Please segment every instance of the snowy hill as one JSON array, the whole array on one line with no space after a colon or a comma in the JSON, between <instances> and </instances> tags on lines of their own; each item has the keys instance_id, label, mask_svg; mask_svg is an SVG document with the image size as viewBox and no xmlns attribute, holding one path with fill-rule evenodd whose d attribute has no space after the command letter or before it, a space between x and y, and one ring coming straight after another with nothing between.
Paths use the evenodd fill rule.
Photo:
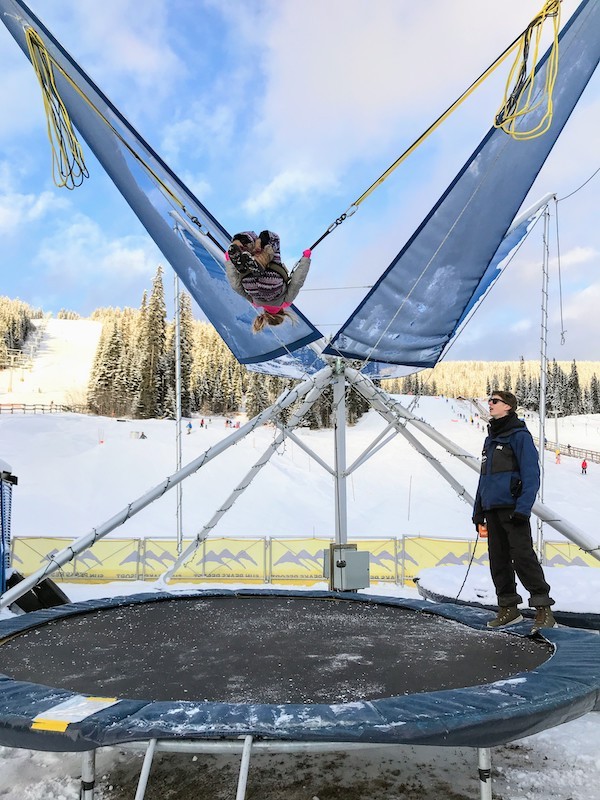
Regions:
<instances>
[{"instance_id":1,"label":"snowy hill","mask_svg":"<svg viewBox=\"0 0 600 800\"><path fill-rule=\"evenodd\" d=\"M0 454L20 479L13 496L13 535L78 537L109 518L175 471L175 424L169 420L129 421L72 414L0 414ZM399 435L348 478L349 536L400 536L404 534L473 538L470 508ZM284 791L287 800L331 796L345 779L348 796L360 800L378 800L383 797L377 782L385 780L385 797L473 798L475 790L473 752L462 748L403 748L401 770L387 751L372 751L335 762L344 775L334 771L332 758L312 761L299 784ZM333 535L333 478L294 443L287 440L218 526L215 535ZM600 714L591 714L495 751L495 788L499 796L535 800L600 800L600 763L597 752ZM186 537L198 531L272 442L276 430L264 425L186 480L183 487L184 530ZM0 748L0 795L10 800L45 797L49 800L75 800L79 795L80 754L46 754ZM39 381L23 381L20 403L53 391L67 393L66 385L83 387L93 355L93 327L71 322L54 326L31 374ZM593 463L582 477L578 460L564 455L560 465L546 452L546 502L591 535L595 533L600 505L600 466ZM420 398L414 412L473 454L479 454L485 428L468 403L440 398ZM138 757L121 755L118 748L106 748L99 753L98 800L123 800L133 796L140 766ZM176 494L171 491L110 536L175 536ZM199 764L209 788L224 771L236 785L226 757L206 767L204 757L191 766L182 759L171 765L182 800L198 797ZM182 436L184 465L232 433L221 417L213 417L206 428L194 418L191 434ZM600 417L575 417L557 421L560 441L600 449ZM350 465L387 425L373 411L348 430L347 459ZM149 584L65 585L72 599L148 590ZM333 432L301 430L298 436L327 462L333 463ZM431 452L473 492L478 476L431 443ZM277 784L260 795L273 800L282 798L280 774L292 775L298 766L293 756L281 756ZM171 779L155 767L151 784L159 793ZM596 606L598 591L579 580L579 590ZM375 591L415 596L414 588L389 586ZM79 351L67 332L78 330L89 345ZM553 575L550 581L560 600L562 592ZM473 574L478 592L483 577ZM571 568L554 569L569 577ZM131 436L142 429L148 438ZM553 530L547 538L560 539Z\"/></svg>"},{"instance_id":2,"label":"snowy hill","mask_svg":"<svg viewBox=\"0 0 600 800\"><path fill-rule=\"evenodd\" d=\"M16 536L79 536L111 517L176 471L175 422L164 420L127 420L71 414L0 414L0 456L11 465L20 482L14 497L13 532ZM472 536L471 509L400 435L348 477L348 535L356 537L383 537L407 535L466 538ZM332 536L334 529L333 478L294 443L288 439L219 523L215 536ZM276 429L264 425L191 476L183 483L183 520L186 537L196 533L228 496L272 442ZM590 535L595 532L600 500L600 468L593 463L582 477L578 459L563 456L561 465L546 451L545 502ZM484 434L482 422L470 420L455 401L423 397L414 411L472 454L479 455ZM116 530L113 536L174 536L176 499L173 490ZM213 417L208 427L202 428L194 418L191 434L182 436L183 465L231 434L222 417ZM373 410L348 430L347 463L351 464L387 425ZM331 430L310 431L303 428L297 435L329 464L333 464L333 435ZM474 494L478 475L432 443L427 443L432 453ZM587 442L598 444L600 420L590 417L563 420L575 443L587 433ZM555 540L562 538L550 528L546 537ZM131 437L143 429L147 439Z\"/></svg>"},{"instance_id":3,"label":"snowy hill","mask_svg":"<svg viewBox=\"0 0 600 800\"><path fill-rule=\"evenodd\" d=\"M33 320L39 336L29 336L23 352L28 353L28 344L34 339L39 337L40 341L33 355L32 368L19 367L0 371L0 404L61 404L76 405L85 403L88 381L102 327L100 322L88 320L43 319Z\"/></svg>"}]
</instances>

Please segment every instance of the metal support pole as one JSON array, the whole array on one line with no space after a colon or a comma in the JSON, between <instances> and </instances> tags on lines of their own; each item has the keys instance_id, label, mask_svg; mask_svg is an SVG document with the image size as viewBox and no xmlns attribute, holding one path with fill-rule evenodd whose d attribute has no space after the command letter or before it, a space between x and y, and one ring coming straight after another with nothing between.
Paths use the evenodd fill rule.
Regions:
<instances>
[{"instance_id":1,"label":"metal support pole","mask_svg":"<svg viewBox=\"0 0 600 800\"><path fill-rule=\"evenodd\" d=\"M274 404L269 407L221 441L207 450L187 465L141 497L129 504L111 519L53 555L46 565L0 596L0 609L9 605L84 550L135 515L187 477L196 472L207 463L239 441L283 409L291 405L310 391L318 380L322 381L324 376L331 376L331 367L327 367L298 385L283 392Z\"/></svg>"},{"instance_id":2,"label":"metal support pole","mask_svg":"<svg viewBox=\"0 0 600 800\"><path fill-rule=\"evenodd\" d=\"M154 738L150 740L146 751L134 800L144 800L146 790L157 743L157 739Z\"/></svg>"},{"instance_id":3,"label":"metal support pole","mask_svg":"<svg viewBox=\"0 0 600 800\"><path fill-rule=\"evenodd\" d=\"M276 423L277 427L285 434L285 436L293 442L311 458L333 477L335 474L334 470L319 456L297 436L289 429L289 425L283 425L280 423Z\"/></svg>"},{"instance_id":4,"label":"metal support pole","mask_svg":"<svg viewBox=\"0 0 600 800\"><path fill-rule=\"evenodd\" d=\"M168 570L163 573L157 581L157 585L165 585L183 564L191 558L198 547L207 537L220 520L249 486L285 439L287 428L283 430L269 446L246 474L242 480L235 488L224 503L213 515L184 551L178 557ZM310 391L301 405L290 418L288 426L293 429L301 420L320 396L329 381L329 373L323 373L319 381Z\"/></svg>"},{"instance_id":5,"label":"metal support pole","mask_svg":"<svg viewBox=\"0 0 600 800\"><path fill-rule=\"evenodd\" d=\"M343 364L338 358L336 368L336 377L333 387L334 419L335 454L335 540L337 544L347 544L347 491L345 470L346 466L346 414L345 391L345 378Z\"/></svg>"},{"instance_id":6,"label":"metal support pole","mask_svg":"<svg viewBox=\"0 0 600 800\"><path fill-rule=\"evenodd\" d=\"M417 418L400 404L380 389L376 388L370 380L356 370L347 366L345 371L347 379L365 398L376 409L386 408L401 418L406 420L424 434L442 446L447 452L456 457L475 472L480 473L481 463L479 459L466 451L438 432L431 426ZM600 536L595 542L576 526L566 520L559 513L537 500L533 505L532 512L551 527L576 544L585 552L600 561Z\"/></svg>"},{"instance_id":7,"label":"metal support pole","mask_svg":"<svg viewBox=\"0 0 600 800\"><path fill-rule=\"evenodd\" d=\"M491 761L491 748L478 748L478 769L480 788L480 796L481 800L492 800L492 784Z\"/></svg>"},{"instance_id":8,"label":"metal support pole","mask_svg":"<svg viewBox=\"0 0 600 800\"><path fill-rule=\"evenodd\" d=\"M250 759L253 740L253 736L245 736L242 754L241 764L236 796L236 800L245 800Z\"/></svg>"},{"instance_id":9,"label":"metal support pole","mask_svg":"<svg viewBox=\"0 0 600 800\"><path fill-rule=\"evenodd\" d=\"M361 466L381 449L387 445L394 438L398 435L398 431L395 429L395 425L390 423L363 452L346 470L346 474L349 475Z\"/></svg>"},{"instance_id":10,"label":"metal support pole","mask_svg":"<svg viewBox=\"0 0 600 800\"><path fill-rule=\"evenodd\" d=\"M180 301L180 288L178 276L175 272L174 281L175 307L175 366L176 400L176 470L180 471L182 464L182 429L182 393L181 370L181 348ZM176 490L176 531L177 553L181 553L183 545L182 520L182 496L183 490L182 483L178 483Z\"/></svg>"},{"instance_id":11,"label":"metal support pole","mask_svg":"<svg viewBox=\"0 0 600 800\"><path fill-rule=\"evenodd\" d=\"M545 449L546 436L547 362L548 310L548 283L549 279L548 262L549 252L548 247L549 213L547 207L544 213L543 247L542 268L541 317L540 340L540 389L539 412L539 446L540 486L538 497L540 502L544 501ZM537 521L536 549L539 561L543 556L543 520L538 516Z\"/></svg>"},{"instance_id":12,"label":"metal support pole","mask_svg":"<svg viewBox=\"0 0 600 800\"><path fill-rule=\"evenodd\" d=\"M80 800L93 800L94 796L95 778L95 762L96 750L84 751L82 755L81 785L80 790Z\"/></svg>"}]
</instances>

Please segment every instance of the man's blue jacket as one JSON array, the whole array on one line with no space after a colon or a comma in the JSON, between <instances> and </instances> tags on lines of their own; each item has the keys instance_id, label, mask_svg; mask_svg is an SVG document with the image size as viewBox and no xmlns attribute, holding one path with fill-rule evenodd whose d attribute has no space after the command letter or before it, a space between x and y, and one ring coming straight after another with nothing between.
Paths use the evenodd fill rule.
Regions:
<instances>
[{"instance_id":1,"label":"man's blue jacket","mask_svg":"<svg viewBox=\"0 0 600 800\"><path fill-rule=\"evenodd\" d=\"M524 423L512 411L501 428L501 432L494 434L490 424L488 435L483 445L481 471L474 507L474 519L491 509L510 508L517 514L529 518L540 484L539 456L531 435Z\"/></svg>"}]
</instances>

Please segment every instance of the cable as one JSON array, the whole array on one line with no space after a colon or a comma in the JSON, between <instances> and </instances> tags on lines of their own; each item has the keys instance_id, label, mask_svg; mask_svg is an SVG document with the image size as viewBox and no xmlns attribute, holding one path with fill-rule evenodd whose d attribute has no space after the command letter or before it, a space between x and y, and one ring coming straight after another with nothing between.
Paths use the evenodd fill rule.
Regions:
<instances>
[{"instance_id":1,"label":"cable","mask_svg":"<svg viewBox=\"0 0 600 800\"><path fill-rule=\"evenodd\" d=\"M543 135L551 126L553 114L553 94L558 71L559 39L561 0L546 0L544 6L538 15L534 18L521 37L518 53L507 80L503 102L495 118L494 127L499 128L516 140L529 140ZM550 16L553 20L553 41L548 57L545 81L542 93L537 102L532 102L533 92L536 85L536 70L544 23ZM545 101L547 109L534 127L527 129L519 129L516 125L526 116L542 106ZM531 71L528 66L532 38L534 38L534 45ZM511 92L509 88L513 83L514 87Z\"/></svg>"},{"instance_id":2,"label":"cable","mask_svg":"<svg viewBox=\"0 0 600 800\"><path fill-rule=\"evenodd\" d=\"M600 171L600 167L598 167L587 180L576 189L565 196L561 198L558 198L557 202L561 202L569 198L578 192L586 186Z\"/></svg>"},{"instance_id":3,"label":"cable","mask_svg":"<svg viewBox=\"0 0 600 800\"><path fill-rule=\"evenodd\" d=\"M455 600L458 600L461 593L466 583L475 555L477 544L480 538L479 529L477 530L476 538L471 556L463 582L456 596Z\"/></svg>"}]
</instances>

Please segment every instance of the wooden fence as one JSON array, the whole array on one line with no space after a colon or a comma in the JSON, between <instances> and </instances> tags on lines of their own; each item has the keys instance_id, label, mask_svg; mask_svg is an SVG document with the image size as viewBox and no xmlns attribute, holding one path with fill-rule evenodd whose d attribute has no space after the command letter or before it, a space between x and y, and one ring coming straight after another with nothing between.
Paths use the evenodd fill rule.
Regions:
<instances>
[{"instance_id":1,"label":"wooden fence","mask_svg":"<svg viewBox=\"0 0 600 800\"><path fill-rule=\"evenodd\" d=\"M0 414L28 414L26 413L40 414L61 413L70 412L84 414L88 414L89 410L87 406L70 404L57 404L53 403L47 404L2 403L0 403Z\"/></svg>"}]
</instances>

